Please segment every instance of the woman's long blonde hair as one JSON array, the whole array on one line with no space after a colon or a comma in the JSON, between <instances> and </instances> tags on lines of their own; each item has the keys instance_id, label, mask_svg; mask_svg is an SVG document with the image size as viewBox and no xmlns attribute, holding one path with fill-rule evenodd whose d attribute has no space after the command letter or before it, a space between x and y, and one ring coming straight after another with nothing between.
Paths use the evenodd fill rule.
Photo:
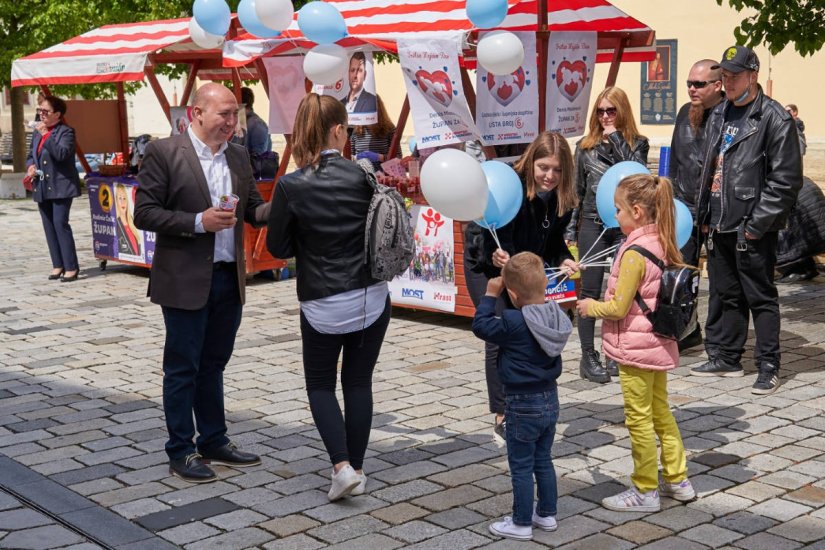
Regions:
<instances>
[{"instance_id":1,"label":"woman's long blonde hair","mask_svg":"<svg viewBox=\"0 0 825 550\"><path fill-rule=\"evenodd\" d=\"M323 96L310 92L302 100L297 110L292 137L292 153L295 159L296 165L300 168L318 164L320 160L321 152L326 148L330 130L339 123L346 127L348 118L346 107L339 101L330 96Z\"/></svg>"},{"instance_id":2,"label":"woman's long blonde hair","mask_svg":"<svg viewBox=\"0 0 825 550\"><path fill-rule=\"evenodd\" d=\"M636 125L628 97L622 89L614 86L604 89L597 97L593 105L589 121L589 132L582 140L580 144L581 149L593 149L603 140L603 127L598 116L597 109L604 98L611 103L617 110L615 125L617 131L621 132L626 142L633 148L636 139L641 136Z\"/></svg>"},{"instance_id":3,"label":"woman's long blonde hair","mask_svg":"<svg viewBox=\"0 0 825 550\"><path fill-rule=\"evenodd\" d=\"M675 213L672 185L668 178L655 176L648 174L639 174L626 177L619 182L616 194L618 200L631 207L637 205L646 211L650 218L650 222L656 224L660 243L665 254L665 259L668 265L685 265L683 257L676 242Z\"/></svg>"},{"instance_id":4,"label":"woman's long blonde hair","mask_svg":"<svg viewBox=\"0 0 825 550\"><path fill-rule=\"evenodd\" d=\"M139 237L140 233L134 223L132 214L128 208L128 191L126 185L122 184L115 184L115 201L116 205L115 207L117 212L117 196L122 193L126 197L127 201L127 207L125 213L125 222L126 224L132 232L136 239Z\"/></svg>"},{"instance_id":5,"label":"woman's long blonde hair","mask_svg":"<svg viewBox=\"0 0 825 550\"><path fill-rule=\"evenodd\" d=\"M539 159L547 157L556 157L559 161L561 172L561 180L556 189L557 199L557 213L560 217L578 205L578 199L575 187L575 174L573 157L567 140L558 133L554 132L543 132L531 143L518 161L514 164L514 169L525 182L527 199L532 200L536 195L536 189L534 173L535 162Z\"/></svg>"}]
</instances>

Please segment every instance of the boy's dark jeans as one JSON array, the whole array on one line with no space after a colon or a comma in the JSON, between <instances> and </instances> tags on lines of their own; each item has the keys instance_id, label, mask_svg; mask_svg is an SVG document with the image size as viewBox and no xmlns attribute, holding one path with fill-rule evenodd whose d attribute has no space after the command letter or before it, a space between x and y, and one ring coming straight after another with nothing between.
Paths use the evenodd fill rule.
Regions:
<instances>
[{"instance_id":1,"label":"boy's dark jeans","mask_svg":"<svg viewBox=\"0 0 825 550\"><path fill-rule=\"evenodd\" d=\"M538 491L538 503L535 509L538 515L544 517L556 515L558 497L555 471L552 461L551 452L559 410L559 402L556 387L553 390L535 394L517 395L507 395L505 411L507 449L513 489L513 524L521 526L531 526L535 491L533 481L534 475Z\"/></svg>"}]
</instances>

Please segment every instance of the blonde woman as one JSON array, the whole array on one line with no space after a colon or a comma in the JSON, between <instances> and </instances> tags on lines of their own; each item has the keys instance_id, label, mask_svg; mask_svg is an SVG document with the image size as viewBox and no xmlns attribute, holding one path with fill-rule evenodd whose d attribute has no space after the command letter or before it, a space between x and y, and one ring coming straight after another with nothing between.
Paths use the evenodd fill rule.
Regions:
<instances>
[{"instance_id":1,"label":"blonde woman","mask_svg":"<svg viewBox=\"0 0 825 550\"><path fill-rule=\"evenodd\" d=\"M141 255L142 247L142 234L135 225L133 219L133 209L129 208L128 188L123 184L115 184L116 230L118 242L118 250L120 254L126 254L136 256Z\"/></svg>"}]
</instances>

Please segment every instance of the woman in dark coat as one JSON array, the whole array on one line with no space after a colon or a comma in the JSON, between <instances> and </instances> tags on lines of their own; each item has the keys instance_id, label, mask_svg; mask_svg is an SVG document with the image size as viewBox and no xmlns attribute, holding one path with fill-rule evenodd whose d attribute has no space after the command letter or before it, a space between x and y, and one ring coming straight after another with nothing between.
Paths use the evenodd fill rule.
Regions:
<instances>
[{"instance_id":1,"label":"woman in dark coat","mask_svg":"<svg viewBox=\"0 0 825 550\"><path fill-rule=\"evenodd\" d=\"M779 231L777 249L777 271L783 276L775 282L782 284L799 282L812 279L819 273L813 256L825 253L825 196L820 188L809 178L803 176L803 185L798 195L796 203L789 216L787 228Z\"/></svg>"},{"instance_id":2,"label":"woman in dark coat","mask_svg":"<svg viewBox=\"0 0 825 550\"><path fill-rule=\"evenodd\" d=\"M500 250L489 231L471 223L465 234L465 278L471 298L476 306L485 293L487 280L500 275L501 269L513 254L526 251L538 254L549 267L565 267L572 272L577 270L577 266L564 240L564 232L577 201L575 190L573 159L570 148L565 138L555 132L543 132L532 142L514 167L521 179L524 189L524 198L520 210L510 223L496 231L501 245ZM485 347L485 368L490 409L496 416L495 433L504 439L504 394L496 369L498 346L487 343ZM509 305L501 297L497 306L499 312Z\"/></svg>"},{"instance_id":3,"label":"woman in dark coat","mask_svg":"<svg viewBox=\"0 0 825 550\"><path fill-rule=\"evenodd\" d=\"M78 278L79 267L72 230L69 224L69 215L73 198L80 196L80 179L75 163L76 150L74 130L63 122L66 111L66 104L62 99L52 96L44 96L37 111L40 119L33 133L30 150L27 160L27 175L33 179L33 198L38 204L52 263L53 269L48 278L52 280L60 279L64 282L74 281Z\"/></svg>"}]
</instances>

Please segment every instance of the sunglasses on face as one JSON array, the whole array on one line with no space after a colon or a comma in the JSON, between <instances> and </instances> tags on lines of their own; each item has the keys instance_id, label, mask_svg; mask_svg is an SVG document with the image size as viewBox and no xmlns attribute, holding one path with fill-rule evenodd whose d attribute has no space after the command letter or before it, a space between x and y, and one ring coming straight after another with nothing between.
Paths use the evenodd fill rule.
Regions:
<instances>
[{"instance_id":1,"label":"sunglasses on face","mask_svg":"<svg viewBox=\"0 0 825 550\"><path fill-rule=\"evenodd\" d=\"M605 109L601 108L597 108L596 112L598 117L601 117L606 115L611 117L616 115L618 110L614 107L610 107L612 108L607 108Z\"/></svg>"},{"instance_id":2,"label":"sunglasses on face","mask_svg":"<svg viewBox=\"0 0 825 550\"><path fill-rule=\"evenodd\" d=\"M54 113L56 111L51 110L38 108L37 110L36 108L36 113L47 116Z\"/></svg>"},{"instance_id":3,"label":"sunglasses on face","mask_svg":"<svg viewBox=\"0 0 825 550\"><path fill-rule=\"evenodd\" d=\"M696 89L703 89L709 84L714 83L719 81L717 80L702 81L694 80L687 80L686 83L688 89L692 87Z\"/></svg>"}]
</instances>

